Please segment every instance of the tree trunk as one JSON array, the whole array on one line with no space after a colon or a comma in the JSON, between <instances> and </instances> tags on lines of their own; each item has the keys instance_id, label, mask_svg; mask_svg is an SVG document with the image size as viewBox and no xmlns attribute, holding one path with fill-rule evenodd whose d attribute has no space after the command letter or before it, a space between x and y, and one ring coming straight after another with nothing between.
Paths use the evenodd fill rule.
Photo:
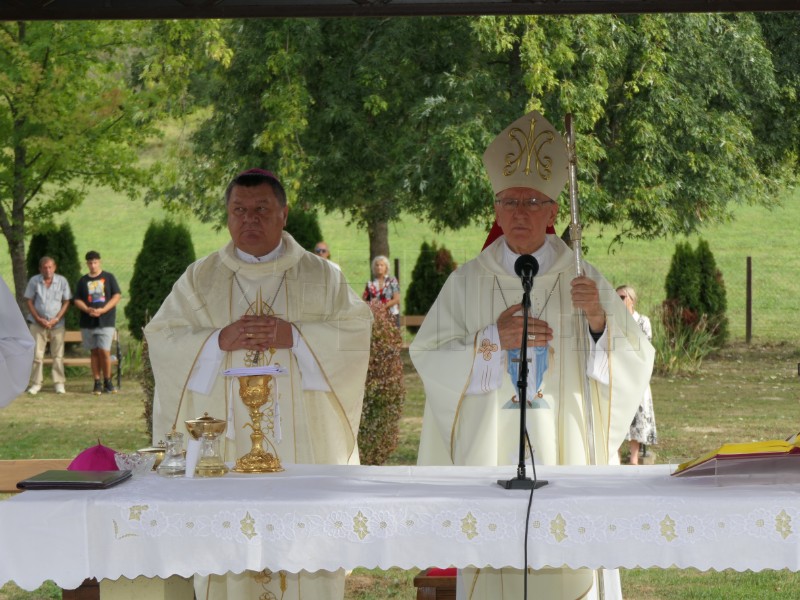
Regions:
<instances>
[{"instance_id":1,"label":"tree trunk","mask_svg":"<svg viewBox=\"0 0 800 600\"><path fill-rule=\"evenodd\" d=\"M370 261L376 256L380 255L390 257L390 252L388 234L388 221L382 220L375 220L368 223L368 231L370 254Z\"/></svg>"},{"instance_id":2,"label":"tree trunk","mask_svg":"<svg viewBox=\"0 0 800 600\"><path fill-rule=\"evenodd\" d=\"M25 250L24 235L17 235L15 230L12 234L15 240L9 242L9 249L11 257L14 282L14 289L17 302L23 312L23 314L27 312L26 303L24 299L24 293L27 283L27 276ZM19 228L14 223L12 230Z\"/></svg>"}]
</instances>

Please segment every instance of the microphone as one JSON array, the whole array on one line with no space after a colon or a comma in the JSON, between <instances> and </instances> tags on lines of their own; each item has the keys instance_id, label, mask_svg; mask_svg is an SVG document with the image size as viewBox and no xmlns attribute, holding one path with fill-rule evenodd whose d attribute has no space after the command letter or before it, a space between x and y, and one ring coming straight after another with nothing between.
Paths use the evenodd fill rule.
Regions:
<instances>
[{"instance_id":1,"label":"microphone","mask_svg":"<svg viewBox=\"0 0 800 600\"><path fill-rule=\"evenodd\" d=\"M534 276L538 273L539 267L538 261L532 255L523 254L515 261L514 268L515 272L522 280L524 289L529 292L532 286Z\"/></svg>"}]
</instances>

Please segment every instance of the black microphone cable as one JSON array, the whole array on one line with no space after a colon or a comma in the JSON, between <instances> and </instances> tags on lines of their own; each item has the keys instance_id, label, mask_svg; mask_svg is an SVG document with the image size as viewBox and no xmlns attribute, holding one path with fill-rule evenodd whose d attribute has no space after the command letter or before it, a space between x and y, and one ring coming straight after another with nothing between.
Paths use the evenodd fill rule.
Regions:
<instances>
[{"instance_id":1,"label":"black microphone cable","mask_svg":"<svg viewBox=\"0 0 800 600\"><path fill-rule=\"evenodd\" d=\"M528 432L526 427L525 437L529 451L530 449L533 485L530 490L529 498L527 507L526 516L524 538L524 600L528 600L528 545L529 523L533 500L533 495L536 488L537 477L534 457L534 453ZM520 410L526 410L524 402Z\"/></svg>"}]
</instances>

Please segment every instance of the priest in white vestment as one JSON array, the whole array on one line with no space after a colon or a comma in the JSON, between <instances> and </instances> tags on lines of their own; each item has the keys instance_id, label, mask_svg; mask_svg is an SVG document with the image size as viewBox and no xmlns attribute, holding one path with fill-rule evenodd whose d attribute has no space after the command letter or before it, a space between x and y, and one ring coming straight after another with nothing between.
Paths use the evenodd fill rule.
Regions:
<instances>
[{"instance_id":1,"label":"priest in white vestment","mask_svg":"<svg viewBox=\"0 0 800 600\"><path fill-rule=\"evenodd\" d=\"M153 417L153 442L161 441L173 427L186 435L184 421L205 415L227 420L223 459L230 463L251 451L249 411L239 397L237 381L222 374L225 369L271 365L285 367L287 374L275 376L277 401L274 417L262 421L266 449L277 454L281 464L359 464L357 440L370 347L371 313L368 306L349 288L341 271L314 254L306 251L283 229L288 211L285 192L274 174L256 168L238 175L230 184L225 194L231 243L188 267L145 330L156 383ZM344 592L344 573L247 572L195 578L196 597L217 599L278 598L285 600L342 599Z\"/></svg>"},{"instance_id":2,"label":"priest in white vestment","mask_svg":"<svg viewBox=\"0 0 800 600\"><path fill-rule=\"evenodd\" d=\"M28 383L33 363L34 349L34 340L27 325L14 296L9 289L2 278L0 278L0 381L4 382L0 389L0 407L6 406L23 392Z\"/></svg>"},{"instance_id":3,"label":"priest in white vestment","mask_svg":"<svg viewBox=\"0 0 800 600\"><path fill-rule=\"evenodd\" d=\"M590 265L584 264L584 276L576 277L574 254L560 238L546 231L554 225L559 207L556 201L568 180L567 148L562 136L535 110L511 124L491 143L483 158L495 195L495 217L503 235L449 277L410 347L411 358L424 383L426 398L418 462L427 465L509 465L509 479L515 477L519 456L520 398L516 387L519 351L522 343L522 284L513 267L522 254L532 254L540 266L532 287L526 344L530 362L526 406L527 426L537 465L592 465L588 440L593 435L596 465L618 462L617 452L650 378L655 352L609 283ZM528 572L528 599L563 600L597 597L597 575L589 569L571 570L554 564L547 569ZM458 571L458 598L473 600L518 600L523 597L523 571L512 569L475 568ZM605 598L620 597L618 571L605 573ZM587 432L583 395L587 376L595 431ZM508 490L527 497L528 491Z\"/></svg>"}]
</instances>

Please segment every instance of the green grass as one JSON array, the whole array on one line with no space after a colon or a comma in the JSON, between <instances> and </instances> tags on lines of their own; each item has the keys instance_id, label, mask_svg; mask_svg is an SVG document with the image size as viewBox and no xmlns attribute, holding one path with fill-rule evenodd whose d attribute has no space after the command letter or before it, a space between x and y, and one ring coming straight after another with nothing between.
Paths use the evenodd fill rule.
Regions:
<instances>
[{"instance_id":1,"label":"green grass","mask_svg":"<svg viewBox=\"0 0 800 600\"><path fill-rule=\"evenodd\" d=\"M739 343L729 347L705 361L697 375L690 377L654 377L652 383L660 442L655 448L656 462L677 464L729 442L784 438L800 429L796 423L800 399L800 377L796 374L800 353L795 344L785 343L751 346ZM120 394L96 397L89 394L91 383L88 373L70 376L67 396L57 397L47 388L34 398L22 396L2 411L0 422L0 458L36 458L69 457L100 440L114 449L131 450L148 444L141 416L141 393L136 382L125 378ZM786 571L753 573L704 573L691 569L635 569L622 571L624 597L639 600L735 600L796 598L800 583L800 575ZM413 571L356 569L348 579L347 600L414 599ZM401 442L388 464L413 464L416 460L423 405L422 385L404 352L407 395L401 426ZM52 586L28 595L10 584L0 588L0 600L35 600L52 597Z\"/></svg>"},{"instance_id":2,"label":"green grass","mask_svg":"<svg viewBox=\"0 0 800 600\"><path fill-rule=\"evenodd\" d=\"M800 341L800 328L785 326L793 321L800 289L800 254L793 236L775 233L786 230L788 224L800 222L800 195L800 190L787 196L783 206L772 211L761 208L745 206L736 209L736 219L731 223L710 226L702 235L708 241L726 282L732 340L745 339L745 278L747 256L753 257L753 339L760 342ZM130 278L146 230L151 220L164 218L166 212L159 206L150 206L118 196L106 189L95 189L80 206L65 216L73 228L80 256L90 249L97 249L103 257L103 267L117 276L123 291L122 307L126 304ZM664 282L676 239L630 240L608 251L613 231L589 227L584 233L584 242L588 249L585 259L599 268L614 285L627 283L638 289L640 311L649 314L664 298ZM456 232L435 233L429 226L409 216L390 226L391 260L400 259L400 285L407 286L422 242L435 240L449 249L459 265L475 256L482 246L486 228L475 226ZM331 248L333 260L341 265L354 290L360 294L369 275L368 237L366 232L350 224L345 216L336 213L321 216L322 232ZM191 216L176 217L190 228L197 256L201 257L221 247L229 239L226 228L217 232L212 225L200 223ZM0 274L11 285L10 260L7 251L0 253ZM563 206L559 229L568 221L568 210ZM687 240L695 247L698 235Z\"/></svg>"},{"instance_id":3,"label":"green grass","mask_svg":"<svg viewBox=\"0 0 800 600\"><path fill-rule=\"evenodd\" d=\"M704 234L726 279L733 344L708 360L693 377L653 378L653 389L660 440L656 449L658 463L679 463L727 442L786 437L797 429L800 383L798 375L800 328L794 326L800 279L796 277L800 263L795 241L788 235L775 235L800 220L800 194L793 195L776 211L744 207L737 210L737 221L709 228ZM126 376L120 395L95 397L89 394L90 378L86 372L70 373L65 398L45 391L35 398L21 397L2 411L0 422L0 459L69 457L98 441L117 449L134 449L148 444L141 419L141 393L136 382ZM123 304L142 239L150 221L165 216L161 208L119 198L105 190L95 190L80 207L68 215L81 255L91 248L102 252L105 269L116 273L123 289ZM702 573L692 570L626 570L622 572L626 599L653 600L796 598L800 576L787 572L742 573ZM613 284L631 283L639 293L641 310L649 313L663 298L663 284L676 240L629 241L610 254L605 250L611 235L590 229L583 234L590 251L585 258L600 268ZM486 235L482 226L438 235L416 219L408 218L390 227L391 258L400 258L400 281L406 285L423 240L435 240L449 248L459 264L477 254ZM349 225L342 215L323 215L321 225L335 259L359 294L369 274L367 234ZM347 600L414 599L413 572L357 569L348 580ZM389 464L415 463L424 400L421 383L406 360L407 399L401 427L401 442ZM190 228L198 257L214 251L228 240L227 232L184 216ZM753 347L744 346L745 257L753 256ZM29 600L60 597L51 585L29 595L10 585L0 588L0 600ZM0 274L10 283L10 263L7 253L0 253Z\"/></svg>"}]
</instances>

